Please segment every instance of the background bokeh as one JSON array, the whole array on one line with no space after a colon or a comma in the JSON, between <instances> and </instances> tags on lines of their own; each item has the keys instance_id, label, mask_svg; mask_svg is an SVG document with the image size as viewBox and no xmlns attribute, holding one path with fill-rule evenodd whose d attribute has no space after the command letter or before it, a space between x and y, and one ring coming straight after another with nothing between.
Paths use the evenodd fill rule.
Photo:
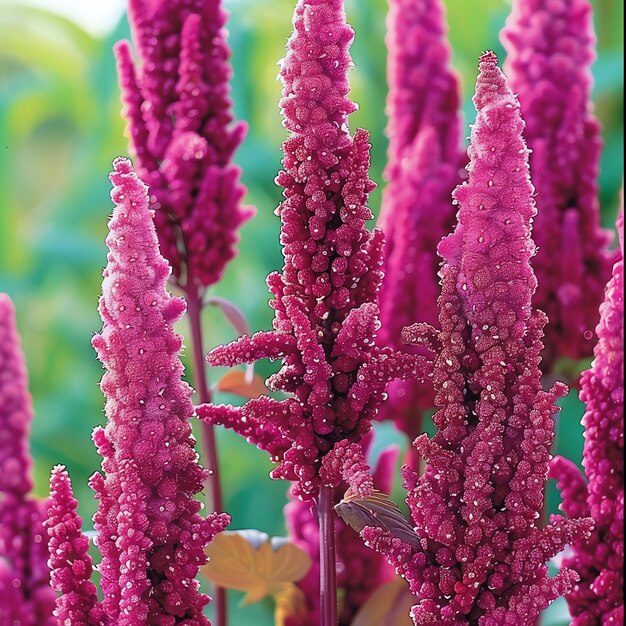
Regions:
<instances>
[{"instance_id":1,"label":"background bokeh","mask_svg":"<svg viewBox=\"0 0 626 626\"><path fill-rule=\"evenodd\" d=\"M111 47L115 41L129 36L125 17L110 29L107 20L86 20L90 30L50 10L0 0L0 288L14 299L28 363L36 415L32 435L37 493L45 494L50 468L57 462L69 466L84 516L89 519L96 505L86 482L99 463L89 436L93 427L103 421L103 401L98 386L102 371L89 342L101 325L96 310L105 255L104 237L111 208L107 175L114 157L127 151ZM248 203L257 206L258 216L243 228L239 255L214 293L235 301L248 316L253 329L269 328L272 319L264 277L282 264L278 242L279 221L273 212L281 196L273 181L279 166L284 131L277 106L280 93L276 66L291 30L292 0L228 0L234 69L233 95L238 118L248 120L251 132L237 155L248 190ZM623 3L619 0L595 0L599 41L599 57L595 67L595 103L604 127L605 143L601 181L604 224L614 223L623 168ZM357 34L354 48L353 97L360 105L352 124L371 129L373 148L372 178L380 183L385 162L385 0L348 0L348 14ZM254 527L278 536L284 533L282 510L287 485L267 478L270 466L265 456L228 432L219 433L228 512L233 516L233 528ZM466 120L474 118L470 102L478 55L488 47L503 52L497 36L511 7L505 0L447 0L455 64L463 77ZM581 408L574 392L564 402L565 409L559 420L559 450L579 462L582 447ZM272 624L270 605L234 609L233 626ZM209 346L234 338L217 311L207 311L204 322ZM380 445L394 441L406 447L406 442L388 426L380 427ZM547 623L562 626L570 623L562 604L553 609ZM378 213L380 189L372 195L371 207ZM559 503L552 489L551 509ZM238 594L232 594L233 606L240 601Z\"/></svg>"}]
</instances>

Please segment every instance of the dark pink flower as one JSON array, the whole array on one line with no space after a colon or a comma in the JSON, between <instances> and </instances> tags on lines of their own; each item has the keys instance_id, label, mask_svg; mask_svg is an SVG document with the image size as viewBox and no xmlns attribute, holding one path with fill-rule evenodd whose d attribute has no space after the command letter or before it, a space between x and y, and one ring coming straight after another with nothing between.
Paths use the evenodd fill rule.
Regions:
<instances>
[{"instance_id":1,"label":"dark pink flower","mask_svg":"<svg viewBox=\"0 0 626 626\"><path fill-rule=\"evenodd\" d=\"M309 498L318 492L320 461L338 440L359 441L368 431L391 379L422 375L426 370L425 360L376 346L374 341L379 327L377 297L381 279L382 233L368 231L364 223L373 216L367 205L368 194L374 187L368 176L369 160L368 134L361 129L351 136L347 120L356 107L348 98L349 49L354 33L347 24L342 0L299 0L295 14L295 29L282 65L284 126L292 133L284 144L283 169L276 180L284 189L285 200L278 209L282 222L281 240L285 261L283 272L270 275L268 283L274 299L271 304L275 311L274 329L214 350L208 357L210 364L230 366L263 358L281 359L284 367L268 381L270 389L289 393L289 398L279 401L266 397L250 401L242 408L204 405L198 413L212 423L226 425L267 451L278 465L272 476L298 482L298 495Z\"/></svg>"},{"instance_id":2,"label":"dark pink flower","mask_svg":"<svg viewBox=\"0 0 626 626\"><path fill-rule=\"evenodd\" d=\"M614 259L608 248L611 241L611 234L601 229L598 190L599 161L602 147L600 124L594 116L591 101L592 80L591 66L596 57L591 4L588 0L515 0L512 13L503 34L503 42L509 53L505 68L513 90L518 94L526 123L525 138L532 153L530 159L532 179L536 188L538 213L533 234L539 250L533 264L538 280L538 288L532 303L547 314L545 370L550 368L558 357L564 356L576 359L591 355L594 344L593 330L598 323L598 311Z\"/></svg>"},{"instance_id":3,"label":"dark pink flower","mask_svg":"<svg viewBox=\"0 0 626 626\"><path fill-rule=\"evenodd\" d=\"M229 521L226 515L199 516L201 505L194 497L201 489L207 472L199 465L190 423L194 411L190 400L191 388L180 380L184 369L178 355L183 341L172 328L184 311L184 301L170 296L165 287L171 270L159 250L145 185L137 178L128 159L114 161L112 197L116 205L110 224L108 265L104 271L103 294L99 306L104 328L92 341L106 370L101 386L106 398L107 427L95 429L94 440L103 459L103 474L96 473L90 482L101 504L94 518L98 548L102 556L99 568L103 598L100 608L114 626L164 625L207 626L209 622L202 612L209 598L199 591L198 570L206 561L204 548ZM72 545L63 549L82 551L72 501L61 476L53 477L53 486L66 489L56 494L50 522L54 539L64 538L54 530L56 520L68 518L72 527ZM82 584L86 565L84 558L79 572L70 572L59 563L52 574L71 593ZM66 606L62 597L59 606Z\"/></svg>"},{"instance_id":4,"label":"dark pink flower","mask_svg":"<svg viewBox=\"0 0 626 626\"><path fill-rule=\"evenodd\" d=\"M379 587L393 578L395 574L382 556L366 547L360 537L348 526L336 517L335 525L337 552L337 583L341 600L339 615L339 626L350 626L359 610ZM318 515L311 503L292 497L285 510L286 524L290 539L311 557L312 566L304 579L298 582L298 586L305 594L307 601L307 614L299 619L294 618L288 626L319 626L321 619L319 602L320 592L320 548ZM380 491L387 493L391 491L398 454L397 448L388 448L381 453L374 472L373 485ZM349 486L344 481L336 491L336 500L338 503ZM363 446L369 447L369 436Z\"/></svg>"},{"instance_id":5,"label":"dark pink flower","mask_svg":"<svg viewBox=\"0 0 626 626\"><path fill-rule=\"evenodd\" d=\"M556 458L551 473L557 477L564 501L563 509L571 517L578 515L590 515L596 525L591 539L575 545L573 552L565 559L564 566L574 570L580 575L580 582L567 598L573 618L572 626L616 626L623 623L624 617L624 301L623 214L618 224L622 256L614 267L613 276L607 287L597 334L599 338L592 367L583 374L581 397L587 407L583 422L586 429L583 462L588 480L587 484L576 466L563 458Z\"/></svg>"},{"instance_id":6,"label":"dark pink flower","mask_svg":"<svg viewBox=\"0 0 626 626\"><path fill-rule=\"evenodd\" d=\"M450 67L451 50L448 42L444 7L441 0L391 0L388 21L388 78L390 89L388 103L389 162L386 172L388 185L383 195L383 204L378 224L385 231L385 272L380 299L382 326L378 342L396 349L408 350L401 340L402 328L419 321L436 324L438 315L437 302L439 291L438 273L441 260L436 253L438 242L451 231L454 221L455 209L452 203L452 192L461 179L461 172L466 160L460 149L460 90L458 78ZM410 380L392 382L389 387L389 400L382 405L379 416L383 419L393 419L412 439L421 433L422 412L435 405L432 385ZM419 354L424 350L414 347L412 351Z\"/></svg>"},{"instance_id":7,"label":"dark pink flower","mask_svg":"<svg viewBox=\"0 0 626 626\"><path fill-rule=\"evenodd\" d=\"M64 466L56 466L52 472L50 484L50 506L45 524L49 535L50 566L53 572L51 582L51 587L60 594L57 603L55 615L59 624L69 624L73 626L102 626L111 623L98 604L97 589L90 579L93 571L92 560L88 553L89 541L82 531L82 520L77 511L78 503L73 495L70 478Z\"/></svg>"},{"instance_id":8,"label":"dark pink flower","mask_svg":"<svg viewBox=\"0 0 626 626\"><path fill-rule=\"evenodd\" d=\"M132 148L136 155L138 176L150 187L150 199L162 253L172 266L176 282L192 294L219 281L226 265L236 254L237 228L252 215L251 209L242 207L241 201L245 191L239 181L240 171L232 162L233 154L245 135L245 123L233 124L232 104L229 96L231 71L225 29L226 15L218 0L160 0L156 2L144 0L131 0L129 13L133 36L139 59L139 68L135 68L128 42L121 42L116 48L121 88Z\"/></svg>"},{"instance_id":9,"label":"dark pink flower","mask_svg":"<svg viewBox=\"0 0 626 626\"><path fill-rule=\"evenodd\" d=\"M558 412L555 401L567 391L560 383L547 393L541 388L540 356L545 315L532 308L531 301L536 283L530 264L535 248L531 238L531 224L535 211L520 109L492 52L482 56L474 101L478 112L471 138L469 180L454 192L460 208L457 228L438 248L444 260L440 306L440 344L434 370L437 433L431 440L424 434L414 444L428 464L422 477L406 467L404 477L417 540L411 542L380 528L365 528L363 535L370 545L386 556L406 578L418 600L411 613L416 626L439 624L450 626L532 626L542 610L563 593L571 590L578 576L567 569L554 579L548 578L546 563L569 543L589 534L590 520L567 520L555 515L547 528L539 527L551 447L554 436L553 415ZM407 341L422 331L419 327L406 330Z\"/></svg>"},{"instance_id":10,"label":"dark pink flower","mask_svg":"<svg viewBox=\"0 0 626 626\"><path fill-rule=\"evenodd\" d=\"M57 626L52 614L54 606L54 594L49 585L48 557L46 535L43 525L47 504L29 495L33 487L29 446L30 425L33 417L31 401L28 389L26 369L15 322L15 311L11 300L4 294L0 294L0 599L0 624L14 624L11 618L18 619L21 626Z\"/></svg>"}]
</instances>

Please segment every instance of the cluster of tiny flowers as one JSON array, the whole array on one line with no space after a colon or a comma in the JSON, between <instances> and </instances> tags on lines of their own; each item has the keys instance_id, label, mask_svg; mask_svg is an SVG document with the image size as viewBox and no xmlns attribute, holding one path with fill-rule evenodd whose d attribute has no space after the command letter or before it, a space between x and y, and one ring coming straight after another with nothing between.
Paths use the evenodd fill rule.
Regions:
<instances>
[{"instance_id":1,"label":"cluster of tiny flowers","mask_svg":"<svg viewBox=\"0 0 626 626\"><path fill-rule=\"evenodd\" d=\"M339 626L350 626L359 610L376 590L394 576L393 570L388 566L383 556L369 549L355 532L337 517L335 523L337 551L337 585L341 598L341 606L339 612ZM320 626L320 608L319 604L320 588L319 520L310 503L292 497L285 509L285 519L290 539L310 556L313 564L306 576L297 585L304 593L307 599L307 611L305 615L292 617L286 626ZM398 453L398 449L390 448L381 453L373 474L373 486L383 493L389 493L392 487ZM340 499L348 487L347 482L343 481L336 490L336 502ZM369 435L362 443L366 452L372 439Z\"/></svg>"},{"instance_id":2,"label":"cluster of tiny flowers","mask_svg":"<svg viewBox=\"0 0 626 626\"><path fill-rule=\"evenodd\" d=\"M45 525L50 536L49 546L50 558L49 565L52 571L51 586L60 593L55 612L60 624L75 626L103 626L111 623L98 602L96 585L90 580L93 570L93 563L88 553L89 547L89 540L82 530L82 520L77 511L78 503L73 494L70 478L64 466L56 466L52 471L50 483L50 507Z\"/></svg>"},{"instance_id":3,"label":"cluster of tiny flowers","mask_svg":"<svg viewBox=\"0 0 626 626\"><path fill-rule=\"evenodd\" d=\"M201 491L206 473L198 463L190 422L193 412L190 387L181 381L183 367L178 355L183 341L171 328L184 312L184 302L170 296L165 287L171 270L159 252L145 185L137 178L128 159L116 159L112 175L114 208L107 244L110 249L99 308L104 325L92 342L106 370L101 386L106 398L107 427L95 429L94 439L103 461L104 475L96 473L90 481L100 503L94 518L98 548L102 557L99 569L103 599L98 605L92 585L88 583L91 565L82 538L69 482L62 470L53 472L49 521L53 581L61 594L56 604L59 620L81 618L86 626L112 625L135 626L142 624L201 626L210 624L202 611L209 598L199 591L198 570L206 561L204 549L216 533L224 529L229 520L226 515L199 516L201 505L193 496ZM80 566L69 570L64 563L74 560Z\"/></svg>"},{"instance_id":4,"label":"cluster of tiny flowers","mask_svg":"<svg viewBox=\"0 0 626 626\"><path fill-rule=\"evenodd\" d=\"M451 193L459 182L465 158L460 149L460 88L458 78L450 68L451 49L448 43L444 7L441 0L391 0L387 40L389 50L388 77L389 84L388 115L389 156L386 177L388 181L378 224L385 233L385 273L380 296L381 320L379 344L406 350L401 338L402 328L418 321L437 324L437 301L439 290L438 273L441 261L436 252L437 244L453 227L455 210L451 200ZM381 406L380 419L393 419L412 440L421 433L422 413L435 405L432 386L410 379L392 382L389 387L389 399ZM413 353L423 353L423 349L412 347Z\"/></svg>"},{"instance_id":5,"label":"cluster of tiny flowers","mask_svg":"<svg viewBox=\"0 0 626 626\"><path fill-rule=\"evenodd\" d=\"M541 387L540 356L545 316L530 306L536 281L529 263L535 250L530 235L535 208L528 170L528 151L522 137L523 124L518 105L492 52L481 57L480 72L474 101L478 112L469 150L469 181L454 192L460 208L456 231L440 244L439 251L443 258L439 345L434 370L437 433L431 440L424 434L414 443L427 464L421 477L406 467L404 477L415 530L415 541L408 541L380 527L364 528L363 537L374 548L385 555L409 583L418 601L411 614L416 626L443 624L450 626L533 626L541 611L563 593L571 590L578 576L566 569L554 579L547 578L547 562L570 542L590 534L590 520L566 520L554 515L548 528L539 528L554 428L555 400L567 391L562 384L545 393ZM422 330L413 327L404 333L408 341Z\"/></svg>"},{"instance_id":6,"label":"cluster of tiny flowers","mask_svg":"<svg viewBox=\"0 0 626 626\"><path fill-rule=\"evenodd\" d=\"M597 332L599 341L595 349L595 359L591 368L583 374L581 398L587 405L583 423L586 429L583 462L588 484L574 464L560 457L553 462L552 473L559 480L564 502L562 508L571 517L590 515L596 527L590 540L576 544L564 562L564 567L573 568L580 576L580 582L567 597L573 619L572 626L618 626L624 623L624 342L624 277L623 244L624 224L622 215L618 224L622 256L614 267L613 276L607 288Z\"/></svg>"},{"instance_id":7,"label":"cluster of tiny flowers","mask_svg":"<svg viewBox=\"0 0 626 626\"><path fill-rule=\"evenodd\" d=\"M28 441L33 413L27 386L27 374L16 327L14 306L8 296L0 293L0 624L11 626L16 623L22 626L57 626L52 614L55 596L49 585L48 555L46 533L43 527L47 504L32 497L31 460Z\"/></svg>"},{"instance_id":8,"label":"cluster of tiny flowers","mask_svg":"<svg viewBox=\"0 0 626 626\"><path fill-rule=\"evenodd\" d=\"M350 136L347 116L357 108L349 99L348 72L351 62L348 50L355 34L347 24L342 0L299 0L294 17L295 28L281 72L284 87L281 105L290 137L284 144L283 169L276 180L284 189L285 200L278 209L282 222L281 240L285 261L283 272L270 275L267 282L274 297L272 305L276 312L273 331L243 338L230 346L217 348L207 357L212 365L230 366L263 358L282 359L283 368L268 380L269 389L288 393L290 397L281 401L266 397L248 402L244 407L202 406L197 413L212 423L226 425L267 451L278 465L272 476L298 482L297 495L309 499L318 492L320 459L340 440L359 441L368 431L384 398L388 382L394 378L425 377L429 368L424 358L377 346L374 339L380 326L377 302L383 258L382 233L368 231L364 223L373 216L366 203L373 184L368 177L369 147L367 132L360 130Z\"/></svg>"},{"instance_id":9,"label":"cluster of tiny flowers","mask_svg":"<svg viewBox=\"0 0 626 626\"><path fill-rule=\"evenodd\" d=\"M175 280L191 294L218 282L226 265L234 256L238 227L252 215L252 211L240 204L245 191L239 181L240 171L232 162L233 153L243 139L246 129L243 123L233 124L232 104L229 97L230 53L224 28L226 16L219 0L165 0L157 2L129 0L129 16L133 35L141 65L135 70L129 43L121 42L116 48L121 88L132 148L136 156L139 177L150 187L150 199L162 253L172 266Z\"/></svg>"},{"instance_id":10,"label":"cluster of tiny flowers","mask_svg":"<svg viewBox=\"0 0 626 626\"><path fill-rule=\"evenodd\" d=\"M525 137L530 151L531 177L536 188L538 213L533 236L539 252L532 263L539 281L533 304L548 316L549 322L546 328L544 370L550 369L558 357L580 358L592 355L599 308L614 260L609 248L611 233L601 230L598 182L600 157L602 148L600 123L592 114L591 94L593 83L591 67L595 54L592 8L589 0L516 0L502 38L508 53L505 69L513 90L519 95L523 116L526 122Z\"/></svg>"}]
</instances>

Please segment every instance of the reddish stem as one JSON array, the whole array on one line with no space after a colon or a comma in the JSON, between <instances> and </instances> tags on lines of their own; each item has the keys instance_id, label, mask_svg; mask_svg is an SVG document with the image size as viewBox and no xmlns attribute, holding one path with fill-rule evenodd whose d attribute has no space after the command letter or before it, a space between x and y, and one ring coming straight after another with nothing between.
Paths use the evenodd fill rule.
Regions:
<instances>
[{"instance_id":1,"label":"reddish stem","mask_svg":"<svg viewBox=\"0 0 626 626\"><path fill-rule=\"evenodd\" d=\"M206 364L204 356L202 328L201 322L202 300L200 293L187 291L187 309L191 330L194 380L199 402L203 404L211 402L211 393L207 384L206 373ZM223 512L222 491L219 470L219 461L214 426L201 421L201 442L203 454L209 473L207 484L209 496L209 512ZM221 587L215 587L215 594L216 626L227 626L228 619L226 590Z\"/></svg>"},{"instance_id":2,"label":"reddish stem","mask_svg":"<svg viewBox=\"0 0 626 626\"><path fill-rule=\"evenodd\" d=\"M334 496L332 488L321 486L320 490L319 505L320 551L320 586L321 626L337 626L338 622L337 607L336 556L334 513Z\"/></svg>"}]
</instances>

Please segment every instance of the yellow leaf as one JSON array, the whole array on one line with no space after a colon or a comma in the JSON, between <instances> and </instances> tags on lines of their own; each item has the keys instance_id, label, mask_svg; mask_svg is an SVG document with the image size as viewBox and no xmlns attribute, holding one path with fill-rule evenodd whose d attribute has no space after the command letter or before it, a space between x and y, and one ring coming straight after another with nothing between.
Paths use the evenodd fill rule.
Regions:
<instances>
[{"instance_id":1,"label":"yellow leaf","mask_svg":"<svg viewBox=\"0 0 626 626\"><path fill-rule=\"evenodd\" d=\"M311 560L303 550L283 539L272 539L267 535L254 530L247 531L229 531L220 533L208 547L207 551L210 561L202 570L204 577L221 587L237 590L246 593L244 603L249 604L258 602L266 597L283 593L286 584L297 582L305 576L311 566Z\"/></svg>"},{"instance_id":2,"label":"yellow leaf","mask_svg":"<svg viewBox=\"0 0 626 626\"><path fill-rule=\"evenodd\" d=\"M285 626L287 618L298 616L304 617L308 610L306 598L302 590L292 583L287 583L279 593L275 595L276 606L275 607L275 626Z\"/></svg>"},{"instance_id":3,"label":"yellow leaf","mask_svg":"<svg viewBox=\"0 0 626 626\"><path fill-rule=\"evenodd\" d=\"M401 578L397 578L376 590L361 609L350 626L414 626L410 615L411 607L417 603L415 598L411 593L406 583Z\"/></svg>"},{"instance_id":4,"label":"yellow leaf","mask_svg":"<svg viewBox=\"0 0 626 626\"><path fill-rule=\"evenodd\" d=\"M217 384L217 390L235 394L248 399L256 398L268 394L268 390L263 379L256 374L251 377L243 370L233 369L225 373Z\"/></svg>"},{"instance_id":5,"label":"yellow leaf","mask_svg":"<svg viewBox=\"0 0 626 626\"><path fill-rule=\"evenodd\" d=\"M274 576L279 579L291 582L296 582L304 578L311 566L311 561L308 555L300 548L294 544L287 541L277 541L276 538L273 542L274 551L273 558L273 566Z\"/></svg>"}]
</instances>

